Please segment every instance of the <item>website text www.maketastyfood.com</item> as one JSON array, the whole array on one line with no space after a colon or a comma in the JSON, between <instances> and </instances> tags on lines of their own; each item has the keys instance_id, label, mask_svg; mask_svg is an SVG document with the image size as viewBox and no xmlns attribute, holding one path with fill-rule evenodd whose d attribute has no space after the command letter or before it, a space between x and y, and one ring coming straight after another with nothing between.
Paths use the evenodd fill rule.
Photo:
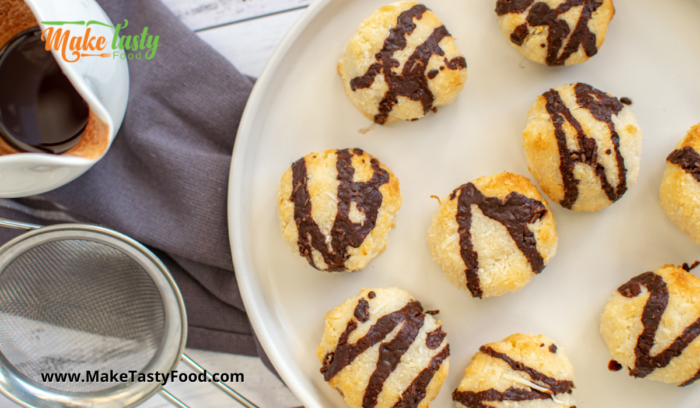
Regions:
<instances>
[{"instance_id":1,"label":"website text www.maketastyfood.com","mask_svg":"<svg viewBox=\"0 0 700 408\"><path fill-rule=\"evenodd\" d=\"M81 373L41 373L41 378L43 383L60 382L76 383L80 382L105 383L129 383L158 382L165 386L169 382L176 380L183 382L229 382L244 383L244 373L209 373L205 371L202 373L182 373L175 370L168 373L144 373L133 370L125 373L118 373L111 370L108 372L101 372L97 370Z\"/></svg>"}]
</instances>

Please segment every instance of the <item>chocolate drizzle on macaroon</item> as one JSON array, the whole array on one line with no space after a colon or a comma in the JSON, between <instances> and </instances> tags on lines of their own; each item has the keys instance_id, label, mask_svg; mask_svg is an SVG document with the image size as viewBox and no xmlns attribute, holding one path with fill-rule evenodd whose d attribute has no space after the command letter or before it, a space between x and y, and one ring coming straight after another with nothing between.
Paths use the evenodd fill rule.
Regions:
<instances>
[{"instance_id":1,"label":"chocolate drizzle on macaroon","mask_svg":"<svg viewBox=\"0 0 700 408\"><path fill-rule=\"evenodd\" d=\"M425 315L421 304L417 301L410 301L401 309L380 317L369 329L367 333L353 344L348 343L349 336L357 327L356 321L352 318L348 323L346 329L341 335L335 350L327 354L320 371L324 376L325 381L329 381L369 348L380 343L378 360L374 371L370 376L363 399L363 408L369 408L377 406L377 398L381 392L387 379L400 363L402 357L414 342L424 324ZM427 367L423 369L406 389L394 407L416 407L421 400L425 397L428 384L443 362L449 355L449 345L445 345L442 350L433 357ZM401 324L397 334L391 340L383 342L390 333Z\"/></svg>"},{"instance_id":2,"label":"chocolate drizzle on macaroon","mask_svg":"<svg viewBox=\"0 0 700 408\"><path fill-rule=\"evenodd\" d=\"M343 149L336 152L337 159L336 163L338 184L337 196L338 200L336 217L331 230L330 248L323 233L312 216L312 205L308 188L308 174L304 157L292 164L293 176L293 190L290 199L294 204L294 217L298 232L298 246L300 254L306 258L309 264L320 270L313 260L312 250L316 249L322 256L328 267L326 271L346 271L345 263L350 256L348 247L359 247L375 226L379 209L382 205L383 197L379 189L383 185L388 183L390 177L388 171L382 168L378 160L374 157L370 161L373 172L371 179L365 182L353 182L355 171L352 162L352 156L361 156L365 153L359 149ZM357 210L365 214L364 221L360 223L351 222L349 214L352 202L356 204Z\"/></svg>"},{"instance_id":3,"label":"chocolate drizzle on macaroon","mask_svg":"<svg viewBox=\"0 0 700 408\"><path fill-rule=\"evenodd\" d=\"M504 391L500 392L492 388L487 390L478 392L472 391L459 391L458 389L453 392L453 400L458 402L467 407L472 408L490 408L491 404L484 404L488 402L513 401L544 400L551 399L553 395L571 393L575 387L572 381L566 380L558 380L532 368L519 361L514 360L504 353L497 352L492 348L488 346L482 346L479 351L493 358L497 358L503 361L507 364L514 370L526 373L532 381L543 387L548 389L551 393L544 392L533 388L529 389L510 387Z\"/></svg>"},{"instance_id":4,"label":"chocolate drizzle on macaroon","mask_svg":"<svg viewBox=\"0 0 700 408\"><path fill-rule=\"evenodd\" d=\"M528 27L527 23L520 24L522 25L517 26L515 30L511 34L510 38L513 43L521 47L526 38L529 34Z\"/></svg>"},{"instance_id":5,"label":"chocolate drizzle on macaroon","mask_svg":"<svg viewBox=\"0 0 700 408\"><path fill-rule=\"evenodd\" d=\"M610 360L608 364L608 367L609 371L616 372L622 370L623 366L618 362L615 360Z\"/></svg>"},{"instance_id":6,"label":"chocolate drizzle on macaroon","mask_svg":"<svg viewBox=\"0 0 700 408\"><path fill-rule=\"evenodd\" d=\"M393 57L395 52L405 49L407 45L407 36L412 34L416 26L412 19L420 20L427 9L423 4L417 4L408 10L404 11L398 16L396 26L390 29L390 35L385 39L383 47L375 56L377 62L371 65L364 75L353 78L350 82L351 91L370 87L379 73L383 74L388 89L379 105L379 113L374 116L374 123L385 124L393 108L398 102L398 97L402 96L421 103L425 114L433 108L433 102L435 98L428 86L428 75L432 79L438 75L440 71L433 70L426 74L427 65L432 55L444 56L444 52L438 44L442 39L450 35L444 25L436 28L430 36L421 45L417 46L405 63L399 76L392 69L400 66L400 62ZM445 59L446 67L452 70L457 70L467 68L465 57L456 57L451 60Z\"/></svg>"},{"instance_id":7,"label":"chocolate drizzle on macaroon","mask_svg":"<svg viewBox=\"0 0 700 408\"><path fill-rule=\"evenodd\" d=\"M506 14L513 13L520 14L526 11L534 2L534 0L498 0L496 4L496 12L499 17Z\"/></svg>"},{"instance_id":8,"label":"chocolate drizzle on macaroon","mask_svg":"<svg viewBox=\"0 0 700 408\"><path fill-rule=\"evenodd\" d=\"M503 200L496 197L487 197L471 183L466 183L453 191L450 196L450 200L454 200L459 192L456 220L459 226L458 230L461 256L466 266L466 272L467 286L473 297L481 298L483 294L478 273L478 255L474 248L470 230L472 221L472 205L476 204L484 215L504 225L519 249L527 259L534 273L539 274L544 268L544 261L536 246L537 242L533 233L527 226L541 219L547 214L547 209L543 203L535 199L529 198L516 192L512 192Z\"/></svg>"},{"instance_id":9,"label":"chocolate drizzle on macaroon","mask_svg":"<svg viewBox=\"0 0 700 408\"><path fill-rule=\"evenodd\" d=\"M483 404L487 402L516 401L547 400L551 399L550 395L535 389L528 390L521 388L510 387L501 393L492 388L484 391L477 392L469 391L461 391L455 390L453 393L453 400L456 401L469 408L492 408L492 404Z\"/></svg>"},{"instance_id":10,"label":"chocolate drizzle on macaroon","mask_svg":"<svg viewBox=\"0 0 700 408\"><path fill-rule=\"evenodd\" d=\"M558 380L548 376L530 367L519 361L514 360L504 353L498 352L488 346L482 346L479 351L491 357L500 359L507 363L513 370L527 373L533 381L541 383L547 388L555 394L570 393L573 388L575 388L572 381L564 380Z\"/></svg>"},{"instance_id":11,"label":"chocolate drizzle on macaroon","mask_svg":"<svg viewBox=\"0 0 700 408\"><path fill-rule=\"evenodd\" d=\"M682 148L675 150L668 156L666 160L681 167L684 171L692 176L695 180L700 182L700 156L691 146L686 146Z\"/></svg>"},{"instance_id":12,"label":"chocolate drizzle on macaroon","mask_svg":"<svg viewBox=\"0 0 700 408\"><path fill-rule=\"evenodd\" d=\"M680 355L700 334L700 318L689 326L664 350L652 356L651 351L655 344L655 338L660 322L669 302L669 292L666 284L661 276L652 272L647 272L632 279L620 287L617 291L626 298L633 298L642 294L642 288L646 289L649 295L641 316L643 331L639 336L635 348L635 364L628 374L637 378L644 378L658 368L663 368L669 365L672 359ZM696 374L679 386L687 386L700 378L700 371Z\"/></svg>"},{"instance_id":13,"label":"chocolate drizzle on macaroon","mask_svg":"<svg viewBox=\"0 0 700 408\"><path fill-rule=\"evenodd\" d=\"M364 299L360 299L354 311L354 317L360 322L365 322L369 320L369 303Z\"/></svg>"},{"instance_id":14,"label":"chocolate drizzle on macaroon","mask_svg":"<svg viewBox=\"0 0 700 408\"><path fill-rule=\"evenodd\" d=\"M421 372L404 391L400 399L392 408L413 408L418 407L421 401L425 398L427 388L434 375L440 368L444 360L448 358L450 354L449 344L447 344L441 351L432 358L428 366L424 369Z\"/></svg>"},{"instance_id":15,"label":"chocolate drizzle on macaroon","mask_svg":"<svg viewBox=\"0 0 700 408\"><path fill-rule=\"evenodd\" d=\"M617 167L618 184L614 186L607 176L605 166L598 161L598 144L596 140L586 134L581 124L574 116L561 97L558 91L551 89L543 95L546 100L546 109L554 126L560 159L560 168L564 190L564 197L560 204L570 210L578 198L579 193L578 188L579 181L574 176L574 169L577 162L591 166L595 172L607 197L613 202L617 201L627 190L626 168L620 150L620 138L611 117L618 114L624 107L617 98L612 97L586 84L578 83L574 86L577 108L587 109L595 119L605 124L609 130ZM564 129L566 123L570 124L576 132L576 140L579 147L578 150L569 150Z\"/></svg>"},{"instance_id":16,"label":"chocolate drizzle on macaroon","mask_svg":"<svg viewBox=\"0 0 700 408\"><path fill-rule=\"evenodd\" d=\"M499 17L510 13L521 14L527 11L526 22L515 28L509 39L515 44L521 47L529 33L529 27L548 27L546 64L550 66L559 66L564 65L566 60L582 46L587 56L591 57L598 53L596 35L590 31L588 24L593 14L604 3L593 0L567 0L552 10L546 2L534 2L534 0L498 0L496 6L496 12ZM558 18L573 8L582 6L579 18L572 32L567 22Z\"/></svg>"},{"instance_id":17,"label":"chocolate drizzle on macaroon","mask_svg":"<svg viewBox=\"0 0 700 408\"><path fill-rule=\"evenodd\" d=\"M446 333L442 330L442 326L441 326L431 332L427 333L426 341L426 345L428 348L433 350L438 348L442 343L446 335Z\"/></svg>"}]
</instances>

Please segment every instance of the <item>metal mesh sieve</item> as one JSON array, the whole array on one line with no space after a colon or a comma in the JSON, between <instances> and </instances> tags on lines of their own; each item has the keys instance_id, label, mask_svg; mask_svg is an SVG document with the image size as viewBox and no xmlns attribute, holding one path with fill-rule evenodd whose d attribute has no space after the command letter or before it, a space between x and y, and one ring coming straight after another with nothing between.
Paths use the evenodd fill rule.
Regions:
<instances>
[{"instance_id":1,"label":"metal mesh sieve","mask_svg":"<svg viewBox=\"0 0 700 408\"><path fill-rule=\"evenodd\" d=\"M165 325L165 313L160 292L144 268L127 254L118 249L102 243L88 240L60 239L38 245L22 253L9 263L0 277L0 351L17 370L32 380L53 389L72 392L93 392L110 388L116 385L102 382L74 382L42 381L41 373L78 373L82 375L89 371L126 373L132 370L141 371L152 360L162 343Z\"/></svg>"},{"instance_id":2,"label":"metal mesh sieve","mask_svg":"<svg viewBox=\"0 0 700 408\"><path fill-rule=\"evenodd\" d=\"M131 382L87 381L87 373L167 373L176 368L181 359L197 371L204 372L202 367L182 353L186 338L186 315L180 293L166 268L151 252L134 240L110 230L93 226L69 224L45 227L16 223L0 219L0 226L32 230L0 247L0 391L24 407L123 408L137 406L158 391L175 406L188 408L157 382ZM258 407L221 382L213 383L247 408ZM62 381L54 376L64 374L80 374L79 381ZM54 375L53 380L47 381L46 375Z\"/></svg>"}]
</instances>

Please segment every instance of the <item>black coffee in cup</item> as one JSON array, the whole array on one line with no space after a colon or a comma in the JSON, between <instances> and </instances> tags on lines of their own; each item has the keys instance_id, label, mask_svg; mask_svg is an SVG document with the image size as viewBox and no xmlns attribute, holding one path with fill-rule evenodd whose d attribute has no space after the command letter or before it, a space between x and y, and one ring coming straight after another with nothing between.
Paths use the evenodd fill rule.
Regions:
<instances>
[{"instance_id":1,"label":"black coffee in cup","mask_svg":"<svg viewBox=\"0 0 700 408\"><path fill-rule=\"evenodd\" d=\"M0 136L18 150L28 152L39 152L59 154L68 150L79 141L87 124L89 108L62 71L50 51L46 51L39 27L21 33L8 42L0 52Z\"/></svg>"}]
</instances>

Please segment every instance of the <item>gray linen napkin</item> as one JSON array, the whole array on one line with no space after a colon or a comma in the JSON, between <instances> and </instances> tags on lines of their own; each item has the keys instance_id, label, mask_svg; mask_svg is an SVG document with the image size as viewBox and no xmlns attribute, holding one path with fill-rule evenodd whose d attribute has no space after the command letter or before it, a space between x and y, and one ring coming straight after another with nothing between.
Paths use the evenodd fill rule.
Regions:
<instances>
[{"instance_id":1,"label":"gray linen napkin","mask_svg":"<svg viewBox=\"0 0 700 408\"><path fill-rule=\"evenodd\" d=\"M229 246L226 213L228 176L233 146L239 122L253 83L185 26L158 0L97 0L115 24L130 21L121 34L139 34L147 25L150 34L161 36L154 59L129 60L130 84L129 101L124 122L111 148L104 158L83 176L63 187L43 195L14 200L0 199L0 217L47 225L62 222L84 222L101 225L121 232L148 246L160 257L172 273L184 296L189 322L188 347L248 355L259 355L271 367L255 338L244 308L234 273ZM1 244L19 233L10 230L0 229Z\"/></svg>"}]
</instances>

